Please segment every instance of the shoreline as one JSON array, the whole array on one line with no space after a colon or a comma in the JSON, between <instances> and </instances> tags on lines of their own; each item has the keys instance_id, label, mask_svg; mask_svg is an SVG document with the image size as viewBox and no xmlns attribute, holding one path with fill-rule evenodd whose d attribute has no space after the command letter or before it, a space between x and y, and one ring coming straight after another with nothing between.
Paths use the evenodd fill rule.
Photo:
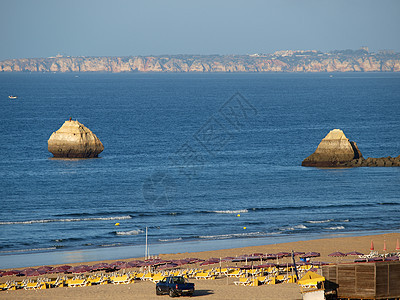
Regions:
<instances>
[{"instance_id":1,"label":"shoreline","mask_svg":"<svg viewBox=\"0 0 400 300\"><path fill-rule=\"evenodd\" d=\"M232 256L244 254L252 249L258 249L253 251L263 253L277 251L303 251L309 248L306 244L320 246L326 244L338 243L337 249L334 249L330 252L339 251L345 251L345 245L342 241L347 239L353 241L364 240L364 248L358 244L347 252L356 250L364 253L368 252L371 240L376 241L376 249L383 249L383 240L393 243L391 240L396 239L400 239L400 231L373 231L353 233L320 234L308 235L307 238L297 235L292 237L288 236L278 236L258 238L215 240L200 241L174 242L162 244L150 244L150 256L159 256L165 259L174 258L182 258L183 253L187 257L205 258L214 257ZM110 247L80 250L76 250L55 252L43 252L24 254L13 254L0 256L0 269L13 269L29 267L36 267L46 265L60 265L64 264L75 265L84 263L89 264L106 261L126 260L139 259L144 257L144 245L132 246ZM321 258L333 260L324 255L324 250L312 249L308 251L314 251L321 252ZM388 244L388 252L395 250L393 245ZM365 240L370 240L367 244Z\"/></svg>"}]
</instances>

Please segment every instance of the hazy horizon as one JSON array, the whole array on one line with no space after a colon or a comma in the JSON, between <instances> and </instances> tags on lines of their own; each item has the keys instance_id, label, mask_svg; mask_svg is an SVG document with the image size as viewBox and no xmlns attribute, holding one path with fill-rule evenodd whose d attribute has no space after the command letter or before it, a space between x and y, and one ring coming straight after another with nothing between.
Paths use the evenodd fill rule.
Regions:
<instances>
[{"instance_id":1,"label":"hazy horizon","mask_svg":"<svg viewBox=\"0 0 400 300\"><path fill-rule=\"evenodd\" d=\"M157 0L142 2L119 0L113 2L92 0L81 2L74 0L67 2L45 0L33 1L23 0L19 1L1 1L0 8L3 14L0 20L0 32L3 46L0 50L0 59L49 57L59 54L70 56L109 56L172 55L185 54L192 55L272 53L279 50L319 50L325 52L333 50L358 49L362 46L367 46L373 53L386 48L400 53L400 39L396 38L400 23L400 19L397 15L400 10L400 2L393 0L378 1L318 1L314 0L304 1L232 1L222 0L215 3L211 1L193 2L180 0L166 1Z\"/></svg>"}]
</instances>

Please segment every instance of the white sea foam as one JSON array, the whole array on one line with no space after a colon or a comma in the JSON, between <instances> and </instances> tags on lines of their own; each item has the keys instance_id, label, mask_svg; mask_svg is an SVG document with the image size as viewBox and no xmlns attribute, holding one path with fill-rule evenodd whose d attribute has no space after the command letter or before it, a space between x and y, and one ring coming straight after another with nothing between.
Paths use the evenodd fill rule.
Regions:
<instances>
[{"instance_id":1,"label":"white sea foam","mask_svg":"<svg viewBox=\"0 0 400 300\"><path fill-rule=\"evenodd\" d=\"M211 212L222 214L235 214L242 213L246 213L249 211L246 209L243 209L239 210L221 210L213 211Z\"/></svg>"},{"instance_id":2,"label":"white sea foam","mask_svg":"<svg viewBox=\"0 0 400 300\"><path fill-rule=\"evenodd\" d=\"M109 220L118 220L131 219L132 217L128 215L126 216L105 217L101 217L81 218L76 218L56 219L43 219L39 220L19 221L4 221L0 222L0 225L2 225L25 224L45 223L60 222L73 222L88 221Z\"/></svg>"},{"instance_id":3,"label":"white sea foam","mask_svg":"<svg viewBox=\"0 0 400 300\"><path fill-rule=\"evenodd\" d=\"M308 223L317 224L322 223L326 223L331 222L334 220L332 219L329 219L325 220L315 220L305 221Z\"/></svg>"},{"instance_id":4,"label":"white sea foam","mask_svg":"<svg viewBox=\"0 0 400 300\"><path fill-rule=\"evenodd\" d=\"M258 236L262 236L266 234L262 232L251 232L249 233L243 233L229 234L215 235L203 236L199 236L199 238L204 239L227 239L237 237L245 237Z\"/></svg>"},{"instance_id":5,"label":"white sea foam","mask_svg":"<svg viewBox=\"0 0 400 300\"><path fill-rule=\"evenodd\" d=\"M292 231L298 229L307 229L308 227L302 224L297 225L292 227L285 227L280 229L280 230L285 231L287 230Z\"/></svg>"},{"instance_id":6,"label":"white sea foam","mask_svg":"<svg viewBox=\"0 0 400 300\"><path fill-rule=\"evenodd\" d=\"M49 247L47 248L38 248L26 249L16 250L0 251L0 253L17 253L24 252L41 251L45 251L58 249L55 247Z\"/></svg>"},{"instance_id":7,"label":"white sea foam","mask_svg":"<svg viewBox=\"0 0 400 300\"><path fill-rule=\"evenodd\" d=\"M115 243L111 244L105 244L99 245L102 247L110 247L119 246L122 244L120 243Z\"/></svg>"},{"instance_id":8,"label":"white sea foam","mask_svg":"<svg viewBox=\"0 0 400 300\"><path fill-rule=\"evenodd\" d=\"M343 226L337 226L333 227L329 227L324 229L333 230L338 230L345 229L345 227Z\"/></svg>"},{"instance_id":9,"label":"white sea foam","mask_svg":"<svg viewBox=\"0 0 400 300\"><path fill-rule=\"evenodd\" d=\"M159 239L160 242L166 242L179 241L183 239L181 238L173 238L171 239Z\"/></svg>"},{"instance_id":10,"label":"white sea foam","mask_svg":"<svg viewBox=\"0 0 400 300\"><path fill-rule=\"evenodd\" d=\"M139 230L123 231L119 231L115 233L118 235L137 235L144 232L143 230L137 229Z\"/></svg>"}]
</instances>

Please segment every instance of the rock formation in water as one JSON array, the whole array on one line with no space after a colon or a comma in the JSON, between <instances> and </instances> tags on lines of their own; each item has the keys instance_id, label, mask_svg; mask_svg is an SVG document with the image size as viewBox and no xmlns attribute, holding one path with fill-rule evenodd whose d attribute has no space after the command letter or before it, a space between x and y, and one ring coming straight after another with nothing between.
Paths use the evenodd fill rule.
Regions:
<instances>
[{"instance_id":1,"label":"rock formation in water","mask_svg":"<svg viewBox=\"0 0 400 300\"><path fill-rule=\"evenodd\" d=\"M346 137L342 130L338 129L334 129L328 133L326 137L321 141L317 148L315 152L305 159L302 163L303 166L326 167L332 167L337 166L344 163L352 161L354 159L362 158L362 155L357 146L355 142L350 142Z\"/></svg>"},{"instance_id":2,"label":"rock formation in water","mask_svg":"<svg viewBox=\"0 0 400 300\"><path fill-rule=\"evenodd\" d=\"M82 124L76 121L70 119L63 124L62 127L51 135L48 141L48 151L58 158L92 158L97 157L104 150L104 146L93 132Z\"/></svg>"},{"instance_id":3,"label":"rock formation in water","mask_svg":"<svg viewBox=\"0 0 400 300\"><path fill-rule=\"evenodd\" d=\"M396 157L391 157L391 156L379 158L370 158L364 159L356 143L348 140L342 130L338 129L334 129L328 133L328 134L321 142L318 146L315 152L302 161L302 166L319 167L393 167L400 166L400 155Z\"/></svg>"}]
</instances>

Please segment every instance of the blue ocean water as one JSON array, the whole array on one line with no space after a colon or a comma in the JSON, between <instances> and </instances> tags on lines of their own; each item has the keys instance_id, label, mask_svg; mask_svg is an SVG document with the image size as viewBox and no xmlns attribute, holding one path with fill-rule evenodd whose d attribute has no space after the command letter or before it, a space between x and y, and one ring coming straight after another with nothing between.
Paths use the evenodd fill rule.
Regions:
<instances>
[{"instance_id":1,"label":"blue ocean water","mask_svg":"<svg viewBox=\"0 0 400 300\"><path fill-rule=\"evenodd\" d=\"M243 246L251 245L255 239L282 236L304 239L320 234L333 235L346 233L355 234L373 231L400 231L400 168L321 169L301 167L301 161L313 152L323 137L334 128L341 128L350 140L356 141L365 158L400 155L400 74L385 73L279 74L28 74L0 74L0 257L19 254L144 245L147 226L150 244L167 245L173 242L226 240L226 246L240 239ZM74 160L53 159L47 148L47 139L70 117L83 123L99 137L105 148L98 159ZM7 95L17 95L18 99L10 100Z\"/></svg>"}]
</instances>

